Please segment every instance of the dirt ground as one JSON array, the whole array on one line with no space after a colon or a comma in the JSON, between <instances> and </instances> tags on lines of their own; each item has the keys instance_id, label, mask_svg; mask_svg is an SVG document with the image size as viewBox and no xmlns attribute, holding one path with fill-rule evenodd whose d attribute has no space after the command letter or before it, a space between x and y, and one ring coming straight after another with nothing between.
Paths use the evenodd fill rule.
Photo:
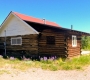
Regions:
<instances>
[{"instance_id":1,"label":"dirt ground","mask_svg":"<svg viewBox=\"0 0 90 80\"><path fill-rule=\"evenodd\" d=\"M16 70L8 69L4 69L7 70L11 73L0 74L0 80L90 80L90 66L88 67L84 70L74 70L64 71L66 70L53 71L43 70L39 68L33 68L27 71L23 72L21 72Z\"/></svg>"}]
</instances>

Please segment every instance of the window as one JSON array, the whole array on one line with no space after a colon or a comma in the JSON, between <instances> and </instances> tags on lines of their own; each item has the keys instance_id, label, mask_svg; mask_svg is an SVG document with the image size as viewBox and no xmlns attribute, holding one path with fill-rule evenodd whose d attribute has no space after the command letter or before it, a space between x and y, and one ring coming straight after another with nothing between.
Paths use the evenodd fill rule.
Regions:
<instances>
[{"instance_id":1,"label":"window","mask_svg":"<svg viewBox=\"0 0 90 80\"><path fill-rule=\"evenodd\" d=\"M55 44L55 37L53 36L46 36L47 42L47 44Z\"/></svg>"},{"instance_id":2,"label":"window","mask_svg":"<svg viewBox=\"0 0 90 80\"><path fill-rule=\"evenodd\" d=\"M14 37L16 38L11 38L11 45L22 45L22 38L20 37Z\"/></svg>"},{"instance_id":3,"label":"window","mask_svg":"<svg viewBox=\"0 0 90 80\"><path fill-rule=\"evenodd\" d=\"M74 35L72 35L72 47L76 47L77 45L77 37Z\"/></svg>"}]
</instances>

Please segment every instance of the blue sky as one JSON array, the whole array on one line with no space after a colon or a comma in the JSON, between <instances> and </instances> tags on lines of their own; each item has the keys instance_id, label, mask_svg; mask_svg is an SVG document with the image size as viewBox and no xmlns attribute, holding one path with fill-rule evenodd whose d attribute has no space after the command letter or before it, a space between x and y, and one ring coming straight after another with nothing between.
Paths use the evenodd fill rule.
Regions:
<instances>
[{"instance_id":1,"label":"blue sky","mask_svg":"<svg viewBox=\"0 0 90 80\"><path fill-rule=\"evenodd\" d=\"M21 13L35 17L43 19L41 18L45 18L47 20L55 22L65 28L70 28L71 24L73 25L73 29L81 31L88 32L90 33L90 29L89 31L90 27L90 0L0 0L0 24L1 24L9 13L11 11L13 11Z\"/></svg>"}]
</instances>

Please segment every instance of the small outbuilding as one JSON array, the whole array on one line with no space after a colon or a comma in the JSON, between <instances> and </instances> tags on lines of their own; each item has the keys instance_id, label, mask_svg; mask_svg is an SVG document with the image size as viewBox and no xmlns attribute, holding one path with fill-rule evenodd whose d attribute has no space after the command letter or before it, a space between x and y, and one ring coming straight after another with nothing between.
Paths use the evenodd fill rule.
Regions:
<instances>
[{"instance_id":1,"label":"small outbuilding","mask_svg":"<svg viewBox=\"0 0 90 80\"><path fill-rule=\"evenodd\" d=\"M53 22L48 21L44 19L40 19L29 16L15 12L10 12L9 14L1 25L0 32L0 43L2 43L6 42L6 48L7 52L12 51L10 52L15 52L16 50L16 52L28 54L30 56L36 55L39 56L47 56L45 55L52 56L63 57L70 58L72 57L81 55L81 37L84 35L89 36L90 34L85 32L78 31L71 29L63 28L57 24ZM18 53L17 54L18 56Z\"/></svg>"}]
</instances>

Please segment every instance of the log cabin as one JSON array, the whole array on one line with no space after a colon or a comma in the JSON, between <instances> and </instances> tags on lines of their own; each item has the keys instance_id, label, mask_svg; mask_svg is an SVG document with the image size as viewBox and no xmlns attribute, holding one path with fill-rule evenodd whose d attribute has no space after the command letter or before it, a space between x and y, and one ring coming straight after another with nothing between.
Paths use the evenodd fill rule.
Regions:
<instances>
[{"instance_id":1,"label":"log cabin","mask_svg":"<svg viewBox=\"0 0 90 80\"><path fill-rule=\"evenodd\" d=\"M82 55L81 54L81 37L84 35L89 36L90 34L88 33L75 30L71 29L64 28L53 22L48 21L44 19L40 19L29 16L15 12L12 12L12 10L6 18L1 25L0 32L0 43L5 43L6 41L6 46L7 54L9 50L10 55L11 54L16 51L22 54L22 53L27 54L30 56L36 55L39 56L44 56L48 55L49 56L53 56L69 58L76 56ZM0 48L2 49L1 46ZM19 55L18 53L16 54ZM10 53L11 51L12 53Z\"/></svg>"}]
</instances>

